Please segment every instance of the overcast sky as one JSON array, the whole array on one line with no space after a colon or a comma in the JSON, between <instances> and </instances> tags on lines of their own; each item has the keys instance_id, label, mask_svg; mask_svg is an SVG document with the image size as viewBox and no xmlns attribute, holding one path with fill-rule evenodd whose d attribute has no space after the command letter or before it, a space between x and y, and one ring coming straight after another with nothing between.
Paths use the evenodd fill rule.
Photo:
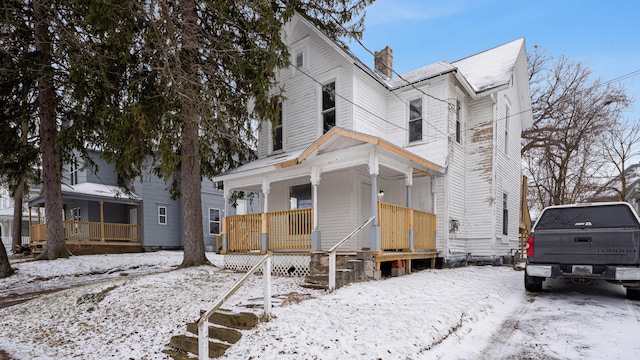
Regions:
<instances>
[{"instance_id":1,"label":"overcast sky","mask_svg":"<svg viewBox=\"0 0 640 360\"><path fill-rule=\"evenodd\" d=\"M492 48L522 37L526 39L527 51L531 52L536 45L544 49L549 54L557 57L563 54L575 61L585 62L593 71L593 76L607 81L628 75L630 76L618 82L627 88L627 94L635 99L636 105L624 115L629 120L640 121L640 0L542 0L528 1L506 0L377 0L367 9L366 28L362 42L370 51L378 51L388 45L392 48L394 70L403 74L441 60L451 62ZM369 66L373 68L373 57L359 44L354 42L350 46L352 51Z\"/></svg>"}]
</instances>

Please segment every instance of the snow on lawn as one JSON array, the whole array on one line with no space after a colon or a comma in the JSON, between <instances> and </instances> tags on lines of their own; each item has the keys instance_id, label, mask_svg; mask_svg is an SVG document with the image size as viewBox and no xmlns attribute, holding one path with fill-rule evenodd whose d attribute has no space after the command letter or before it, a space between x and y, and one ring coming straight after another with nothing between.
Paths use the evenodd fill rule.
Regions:
<instances>
[{"instance_id":1,"label":"snow on lawn","mask_svg":"<svg viewBox=\"0 0 640 360\"><path fill-rule=\"evenodd\" d=\"M185 269L176 269L182 260L182 252L161 251L156 253L80 256L65 260L14 263L17 275L0 281L0 296L24 292L25 287L53 288L66 282L73 284L84 278L107 276L103 281L56 292L10 307L0 309L0 349L19 359L166 359L165 351L171 336L186 333L186 323L196 321L200 310L207 309L243 275L221 269L223 256L207 253L208 259L218 267L207 266ZM273 276L272 292L275 296L272 320L244 332L241 340L226 351L226 359L378 359L431 358L429 351L455 331L483 319L482 326L495 327L525 296L522 288L522 273L507 267L490 266L440 270L425 270L405 276L348 285L331 294L323 291L306 289L299 286L303 278ZM248 310L246 305L258 303L263 291L262 275L255 275L222 307L244 311ZM487 328L487 335L476 335L476 350L482 348L492 330Z\"/></svg>"}]
</instances>

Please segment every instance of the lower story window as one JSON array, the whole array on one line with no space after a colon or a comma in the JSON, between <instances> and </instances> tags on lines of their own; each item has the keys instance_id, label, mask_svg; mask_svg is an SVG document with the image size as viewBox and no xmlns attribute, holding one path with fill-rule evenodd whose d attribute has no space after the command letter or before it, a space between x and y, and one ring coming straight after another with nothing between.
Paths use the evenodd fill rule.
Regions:
<instances>
[{"instance_id":1,"label":"lower story window","mask_svg":"<svg viewBox=\"0 0 640 360\"><path fill-rule=\"evenodd\" d=\"M220 222L221 218L220 213L220 209L214 208L210 208L209 211L209 234L212 235L216 235L220 234Z\"/></svg>"}]
</instances>

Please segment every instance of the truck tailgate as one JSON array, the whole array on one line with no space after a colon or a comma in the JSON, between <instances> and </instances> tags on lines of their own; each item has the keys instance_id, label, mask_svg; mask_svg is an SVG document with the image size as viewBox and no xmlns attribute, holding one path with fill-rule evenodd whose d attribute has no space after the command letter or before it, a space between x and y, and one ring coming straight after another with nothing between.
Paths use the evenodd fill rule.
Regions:
<instances>
[{"instance_id":1,"label":"truck tailgate","mask_svg":"<svg viewBox=\"0 0 640 360\"><path fill-rule=\"evenodd\" d=\"M604 229L575 229L571 230L563 229L547 229L534 232L534 255L528 262L543 263L609 265L629 265L638 263L640 238L640 232L636 229Z\"/></svg>"}]
</instances>

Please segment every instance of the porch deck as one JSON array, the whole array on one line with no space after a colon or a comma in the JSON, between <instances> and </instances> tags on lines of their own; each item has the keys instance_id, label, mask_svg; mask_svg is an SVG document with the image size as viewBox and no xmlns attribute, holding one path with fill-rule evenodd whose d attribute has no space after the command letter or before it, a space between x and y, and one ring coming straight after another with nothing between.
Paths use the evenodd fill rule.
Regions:
<instances>
[{"instance_id":1,"label":"porch deck","mask_svg":"<svg viewBox=\"0 0 640 360\"><path fill-rule=\"evenodd\" d=\"M218 240L217 250L222 254L235 255L240 259L270 251L282 256L309 255L320 250L312 249L311 240L313 212L311 208L255 214L228 216L223 219L222 233ZM411 270L413 260L430 260L431 267L435 267L437 252L435 244L436 215L402 206L379 202L378 208L381 243L381 250L372 250L367 246L361 246L358 251L339 251L338 255L349 255L357 252L370 253L375 264L375 270L380 272L383 262L399 262L408 274ZM226 236L227 240L226 249L222 250L222 239ZM239 260L233 262L234 267L242 266ZM299 269L296 265L296 274L301 274Z\"/></svg>"},{"instance_id":2,"label":"porch deck","mask_svg":"<svg viewBox=\"0 0 640 360\"><path fill-rule=\"evenodd\" d=\"M65 243L74 254L134 252L138 252L142 250L140 226L135 224L128 224L93 222L69 221L63 221ZM38 253L44 246L46 242L46 223L30 226L30 240L29 244L34 253Z\"/></svg>"}]
</instances>

